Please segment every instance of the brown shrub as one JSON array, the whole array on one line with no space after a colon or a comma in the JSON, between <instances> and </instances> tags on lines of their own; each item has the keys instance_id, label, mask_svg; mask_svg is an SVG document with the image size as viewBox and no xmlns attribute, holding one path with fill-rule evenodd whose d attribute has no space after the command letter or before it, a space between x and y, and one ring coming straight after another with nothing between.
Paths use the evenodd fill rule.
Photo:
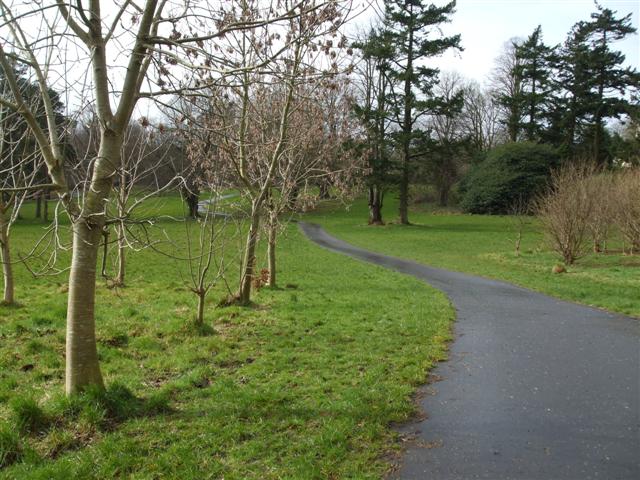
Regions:
<instances>
[{"instance_id":1,"label":"brown shrub","mask_svg":"<svg viewBox=\"0 0 640 480\"><path fill-rule=\"evenodd\" d=\"M632 254L640 252L640 168L636 168L624 170L615 175L615 187L611 196L614 204L613 217L616 224L629 247L629 252Z\"/></svg>"},{"instance_id":2,"label":"brown shrub","mask_svg":"<svg viewBox=\"0 0 640 480\"><path fill-rule=\"evenodd\" d=\"M570 265L587 253L588 249L586 240L589 232L589 223L596 199L592 197L589 191L587 179L595 173L594 167L587 165L570 165L552 173L550 192L546 195L539 197L536 202L536 209L543 226L546 239L550 247L561 256L566 265Z\"/></svg>"},{"instance_id":3,"label":"brown shrub","mask_svg":"<svg viewBox=\"0 0 640 480\"><path fill-rule=\"evenodd\" d=\"M588 176L584 179L587 193L592 200L592 208L590 214L587 218L587 227L593 243L593 251L596 253L606 251L606 245L610 230L614 222L615 200L614 202L615 193L616 177L610 173L606 172L596 172L595 174Z\"/></svg>"}]
</instances>

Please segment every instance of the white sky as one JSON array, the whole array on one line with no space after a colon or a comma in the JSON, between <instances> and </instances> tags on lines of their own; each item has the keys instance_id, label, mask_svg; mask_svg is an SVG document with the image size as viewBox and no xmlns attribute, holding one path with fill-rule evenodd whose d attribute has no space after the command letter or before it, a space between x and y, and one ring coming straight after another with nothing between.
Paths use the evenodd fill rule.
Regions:
<instances>
[{"instance_id":1,"label":"white sky","mask_svg":"<svg viewBox=\"0 0 640 480\"><path fill-rule=\"evenodd\" d=\"M464 51L456 54L448 53L428 63L444 70L455 70L470 78L483 82L492 68L495 57L500 53L505 42L514 37L528 37L538 25L542 26L543 40L548 45L563 43L569 31L577 21L590 19L590 13L597 11L593 0L458 0L456 10L451 23L444 26L443 31L447 34L461 33L461 41ZM635 28L639 27L640 0L599 0L600 4L617 12L617 19L632 12L632 23ZM640 36L636 34L616 44L615 48L626 54L626 64L640 70ZM357 20L363 30L375 16L371 8L369 14L360 16ZM448 2L436 0L432 2L440 5Z\"/></svg>"}]
</instances>

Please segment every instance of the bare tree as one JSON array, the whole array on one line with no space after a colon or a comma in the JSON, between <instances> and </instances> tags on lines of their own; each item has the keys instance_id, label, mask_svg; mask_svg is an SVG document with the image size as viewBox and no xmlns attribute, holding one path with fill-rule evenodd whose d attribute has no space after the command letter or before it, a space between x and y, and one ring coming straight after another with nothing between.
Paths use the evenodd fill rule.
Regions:
<instances>
[{"instance_id":1,"label":"bare tree","mask_svg":"<svg viewBox=\"0 0 640 480\"><path fill-rule=\"evenodd\" d=\"M622 233L629 246L629 253L634 254L640 252L640 168L635 167L626 169L616 175L613 198L615 202L614 211L615 222Z\"/></svg>"},{"instance_id":2,"label":"bare tree","mask_svg":"<svg viewBox=\"0 0 640 480\"><path fill-rule=\"evenodd\" d=\"M614 221L616 207L614 206L617 189L614 178L610 173L600 171L594 167L594 174L585 179L587 189L591 198L595 199L591 213L588 219L588 228L592 238L594 253L606 252L609 233Z\"/></svg>"},{"instance_id":3,"label":"bare tree","mask_svg":"<svg viewBox=\"0 0 640 480\"><path fill-rule=\"evenodd\" d=\"M513 233L514 231L514 252L516 257L519 257L521 252L521 247L522 241L526 227L529 225L530 221L529 217L531 213L531 208L527 201L521 196L514 201L509 210L509 212Z\"/></svg>"},{"instance_id":4,"label":"bare tree","mask_svg":"<svg viewBox=\"0 0 640 480\"><path fill-rule=\"evenodd\" d=\"M36 183L42 160L34 146L26 126L18 114L0 105L0 260L2 264L4 289L2 304L10 305L15 303L15 295L13 267L10 239L11 228L19 216L21 206Z\"/></svg>"},{"instance_id":5,"label":"bare tree","mask_svg":"<svg viewBox=\"0 0 640 480\"><path fill-rule=\"evenodd\" d=\"M523 88L520 72L520 60L517 54L517 48L522 43L522 39L514 38L505 43L502 53L496 58L495 66L490 76L491 89L495 96L496 101L500 105L502 114L501 119L507 129L509 141L517 141L520 133L523 110L521 99Z\"/></svg>"},{"instance_id":6,"label":"bare tree","mask_svg":"<svg viewBox=\"0 0 640 480\"><path fill-rule=\"evenodd\" d=\"M552 173L551 180L551 191L537 200L536 209L543 226L550 247L559 254L567 265L571 265L578 259L584 256L588 252L587 240L589 220L592 214L594 203L599 201L590 195L586 180L594 174L593 166L587 165L570 165Z\"/></svg>"},{"instance_id":7,"label":"bare tree","mask_svg":"<svg viewBox=\"0 0 640 480\"><path fill-rule=\"evenodd\" d=\"M68 295L66 356L66 392L73 393L89 385L103 386L97 352L94 320L96 267L98 250L107 218L106 207L121 158L123 135L130 122L138 100L175 93L175 86L184 87L184 79L190 71L217 73L228 68L246 72L246 65L225 64L202 47L231 33L280 23L284 26L302 14L316 12L319 4L280 4L262 8L250 8L249 1L231 2L216 8L206 2L196 3L172 2L168 0L148 0L144 2L122 2L104 10L99 0L90 0L87 5L56 0L48 3L0 1L0 12L3 22L0 32L0 66L6 76L11 95L0 99L0 105L20 113L33 133L48 169L52 189L56 191L70 215L73 229L73 246ZM77 202L65 178L62 138L56 127L56 115L50 93L51 82L69 80L71 62L56 66L53 61L78 54L76 65L88 67L90 74L86 82L90 103L94 104L100 130L98 153L91 163L90 176L84 183ZM39 85L48 127L43 127L26 101L12 68L12 63L19 63ZM123 55L127 64L124 70L112 59L116 51ZM42 26L37 32L28 29L26 24ZM148 73L156 73L158 79L151 81ZM53 7L58 15L48 14Z\"/></svg>"},{"instance_id":8,"label":"bare tree","mask_svg":"<svg viewBox=\"0 0 640 480\"><path fill-rule=\"evenodd\" d=\"M431 150L428 160L429 179L438 191L438 199L441 206L448 205L450 192L459 177L459 173L463 160L462 144L463 140L462 121L461 111L463 106L464 80L462 76L456 72L443 72L440 76L440 81L434 90L437 96L443 100L446 107L434 113L429 119L429 125L436 144Z\"/></svg>"},{"instance_id":9,"label":"bare tree","mask_svg":"<svg viewBox=\"0 0 640 480\"><path fill-rule=\"evenodd\" d=\"M356 135L355 119L350 115L351 105L350 85L346 77L338 75L321 81L316 84L300 88L292 106L290 122L295 126L288 136L272 187L265 203L263 224L267 234L268 284L273 287L277 285L276 245L279 232L283 230L292 211L310 209L326 196L322 188L316 188L317 184L332 189L332 194L337 198L343 199L356 190L359 183L357 179L362 170L356 152L344 146Z\"/></svg>"},{"instance_id":10,"label":"bare tree","mask_svg":"<svg viewBox=\"0 0 640 480\"><path fill-rule=\"evenodd\" d=\"M265 203L269 197L289 138L292 114L300 86L327 75L336 74L338 68L336 51L346 43L346 39L336 42L333 36L344 20L344 12L335 1L316 8L312 0L299 3L299 15L291 21L285 30L274 30L268 26L250 31L237 31L226 36L228 61L238 66L237 71L218 80L219 89L223 92L223 97L211 97L213 105L208 108L207 128L215 134L216 154L227 165L235 187L239 188L248 205L249 224L242 262L239 287L233 301L244 305L249 304L256 260L255 255ZM279 91L277 96L271 95L273 87ZM265 58L272 59L267 65Z\"/></svg>"},{"instance_id":11,"label":"bare tree","mask_svg":"<svg viewBox=\"0 0 640 480\"><path fill-rule=\"evenodd\" d=\"M390 182L391 158L390 134L392 125L389 119L391 112L391 103L388 98L394 94L391 81L389 60L384 49L376 48L376 29L372 28L367 35L360 35L356 45L360 52L361 59L356 66L356 99L354 103L354 112L362 125L363 131L361 135L362 139L363 159L366 164L366 176L364 180L368 188L369 225L380 225L384 224L382 213L384 198Z\"/></svg>"},{"instance_id":12,"label":"bare tree","mask_svg":"<svg viewBox=\"0 0 640 480\"><path fill-rule=\"evenodd\" d=\"M197 327L202 327L204 323L205 306L207 294L224 277L226 264L224 256L226 244L234 239L227 234L227 225L231 220L231 216L219 211L218 199L222 196L220 190L216 188L211 188L206 190L210 198L203 208L203 213L197 222L185 221L186 237L186 260L188 267L188 278L186 282L198 299L195 323ZM234 232L240 232L239 228L235 228Z\"/></svg>"},{"instance_id":13,"label":"bare tree","mask_svg":"<svg viewBox=\"0 0 640 480\"><path fill-rule=\"evenodd\" d=\"M487 151L506 139L507 136L500 121L501 113L499 106L496 99L496 93L482 88L476 81L468 81L465 86L464 91L464 104L462 114L462 128L464 136L470 140L472 147L475 151Z\"/></svg>"}]
</instances>

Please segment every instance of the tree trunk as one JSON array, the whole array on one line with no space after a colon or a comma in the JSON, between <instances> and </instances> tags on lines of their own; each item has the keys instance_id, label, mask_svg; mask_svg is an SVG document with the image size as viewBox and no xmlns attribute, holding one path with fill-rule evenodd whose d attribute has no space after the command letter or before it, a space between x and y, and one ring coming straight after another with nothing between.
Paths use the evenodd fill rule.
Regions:
<instances>
[{"instance_id":1,"label":"tree trunk","mask_svg":"<svg viewBox=\"0 0 640 480\"><path fill-rule=\"evenodd\" d=\"M46 223L47 222L49 221L48 208L48 201L49 193L44 191L43 196L43 219Z\"/></svg>"},{"instance_id":2,"label":"tree trunk","mask_svg":"<svg viewBox=\"0 0 640 480\"><path fill-rule=\"evenodd\" d=\"M260 222L260 210L258 205L252 204L250 229L248 230L243 260L239 291L237 295L237 300L240 305L249 305L251 297L251 289L255 266L255 254L258 238Z\"/></svg>"},{"instance_id":3,"label":"tree trunk","mask_svg":"<svg viewBox=\"0 0 640 480\"><path fill-rule=\"evenodd\" d=\"M73 238L72 261L69 279L66 344L66 375L65 390L67 394L79 392L89 385L104 387L98 359L95 332L95 289L98 251L105 221L105 206L111 190L115 166L120 165L121 135L111 130L101 131L100 146L91 181L85 197L80 216L73 221Z\"/></svg>"},{"instance_id":4,"label":"tree trunk","mask_svg":"<svg viewBox=\"0 0 640 480\"><path fill-rule=\"evenodd\" d=\"M295 184L292 188L288 198L287 201L287 208L290 210L295 211L298 197L300 192L300 188L299 185Z\"/></svg>"},{"instance_id":5,"label":"tree trunk","mask_svg":"<svg viewBox=\"0 0 640 480\"><path fill-rule=\"evenodd\" d=\"M330 198L330 191L329 186L326 180L322 180L319 186L319 198L325 200Z\"/></svg>"},{"instance_id":6,"label":"tree trunk","mask_svg":"<svg viewBox=\"0 0 640 480\"><path fill-rule=\"evenodd\" d=\"M66 355L66 383L65 389L68 394L78 392L88 385L104 386L98 360L95 333L95 290L97 254L101 236L101 227L94 225L87 225L86 220L82 218L74 224L72 264L69 279L69 285L67 319Z\"/></svg>"},{"instance_id":7,"label":"tree trunk","mask_svg":"<svg viewBox=\"0 0 640 480\"><path fill-rule=\"evenodd\" d=\"M196 321L196 325L199 326L203 325L204 321L204 314L206 295L204 289L203 289L197 293L198 297L198 307Z\"/></svg>"},{"instance_id":8,"label":"tree trunk","mask_svg":"<svg viewBox=\"0 0 640 480\"><path fill-rule=\"evenodd\" d=\"M3 304L10 305L15 302L14 289L14 283L13 270L11 262L9 239L8 223L5 218L3 213L0 213L0 258L3 268L4 291L3 300Z\"/></svg>"},{"instance_id":9,"label":"tree trunk","mask_svg":"<svg viewBox=\"0 0 640 480\"><path fill-rule=\"evenodd\" d=\"M272 211L269 218L268 239L268 258L269 280L268 285L271 287L277 287L276 249L277 235L277 215Z\"/></svg>"},{"instance_id":10,"label":"tree trunk","mask_svg":"<svg viewBox=\"0 0 640 480\"><path fill-rule=\"evenodd\" d=\"M442 185L439 190L439 206L444 207L448 206L449 200L449 195L450 189L449 185Z\"/></svg>"},{"instance_id":11,"label":"tree trunk","mask_svg":"<svg viewBox=\"0 0 640 480\"><path fill-rule=\"evenodd\" d=\"M124 235L124 226L121 224L116 227L118 238L118 256L117 273L115 281L116 285L120 286L124 286L125 282L126 270L126 245Z\"/></svg>"},{"instance_id":12,"label":"tree trunk","mask_svg":"<svg viewBox=\"0 0 640 480\"><path fill-rule=\"evenodd\" d=\"M36 205L35 218L39 219L42 215L41 214L41 210L42 198L43 192L38 192L36 195Z\"/></svg>"},{"instance_id":13,"label":"tree trunk","mask_svg":"<svg viewBox=\"0 0 640 480\"><path fill-rule=\"evenodd\" d=\"M384 223L382 218L383 196L381 191L378 186L373 185L369 187L369 200L368 204L369 208L369 225L381 225Z\"/></svg>"},{"instance_id":14,"label":"tree trunk","mask_svg":"<svg viewBox=\"0 0 640 480\"><path fill-rule=\"evenodd\" d=\"M411 27L409 31L406 75L404 82L404 115L402 128L403 132L402 144L402 169L399 188L399 222L404 225L409 225L408 214L408 203L410 150L412 131L412 111L413 103L412 96L413 62L414 32ZM411 15L413 18L413 9L411 9Z\"/></svg>"},{"instance_id":15,"label":"tree trunk","mask_svg":"<svg viewBox=\"0 0 640 480\"><path fill-rule=\"evenodd\" d=\"M408 214L408 209L409 171L409 148L408 141L406 141L403 150L403 154L402 173L400 181L399 204L399 219L401 224L405 225L409 225Z\"/></svg>"}]
</instances>

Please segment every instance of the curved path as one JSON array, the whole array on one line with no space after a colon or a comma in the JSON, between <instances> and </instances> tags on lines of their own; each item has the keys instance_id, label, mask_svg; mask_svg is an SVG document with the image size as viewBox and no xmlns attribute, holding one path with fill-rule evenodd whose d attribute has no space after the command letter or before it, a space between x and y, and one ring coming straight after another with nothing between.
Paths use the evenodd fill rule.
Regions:
<instances>
[{"instance_id":1,"label":"curved path","mask_svg":"<svg viewBox=\"0 0 640 480\"><path fill-rule=\"evenodd\" d=\"M528 479L554 480L565 479L605 479L609 480L640 479L640 407L639 394L640 372L640 321L563 301L505 283L429 267L416 263L366 251L330 236L317 225L300 223L301 229L313 241L324 247L419 278L447 293L457 310L456 337L451 347L449 360L439 365L433 372L441 380L424 387L421 403L427 419L401 428L404 433L414 436L394 477L406 479Z\"/></svg>"}]
</instances>

